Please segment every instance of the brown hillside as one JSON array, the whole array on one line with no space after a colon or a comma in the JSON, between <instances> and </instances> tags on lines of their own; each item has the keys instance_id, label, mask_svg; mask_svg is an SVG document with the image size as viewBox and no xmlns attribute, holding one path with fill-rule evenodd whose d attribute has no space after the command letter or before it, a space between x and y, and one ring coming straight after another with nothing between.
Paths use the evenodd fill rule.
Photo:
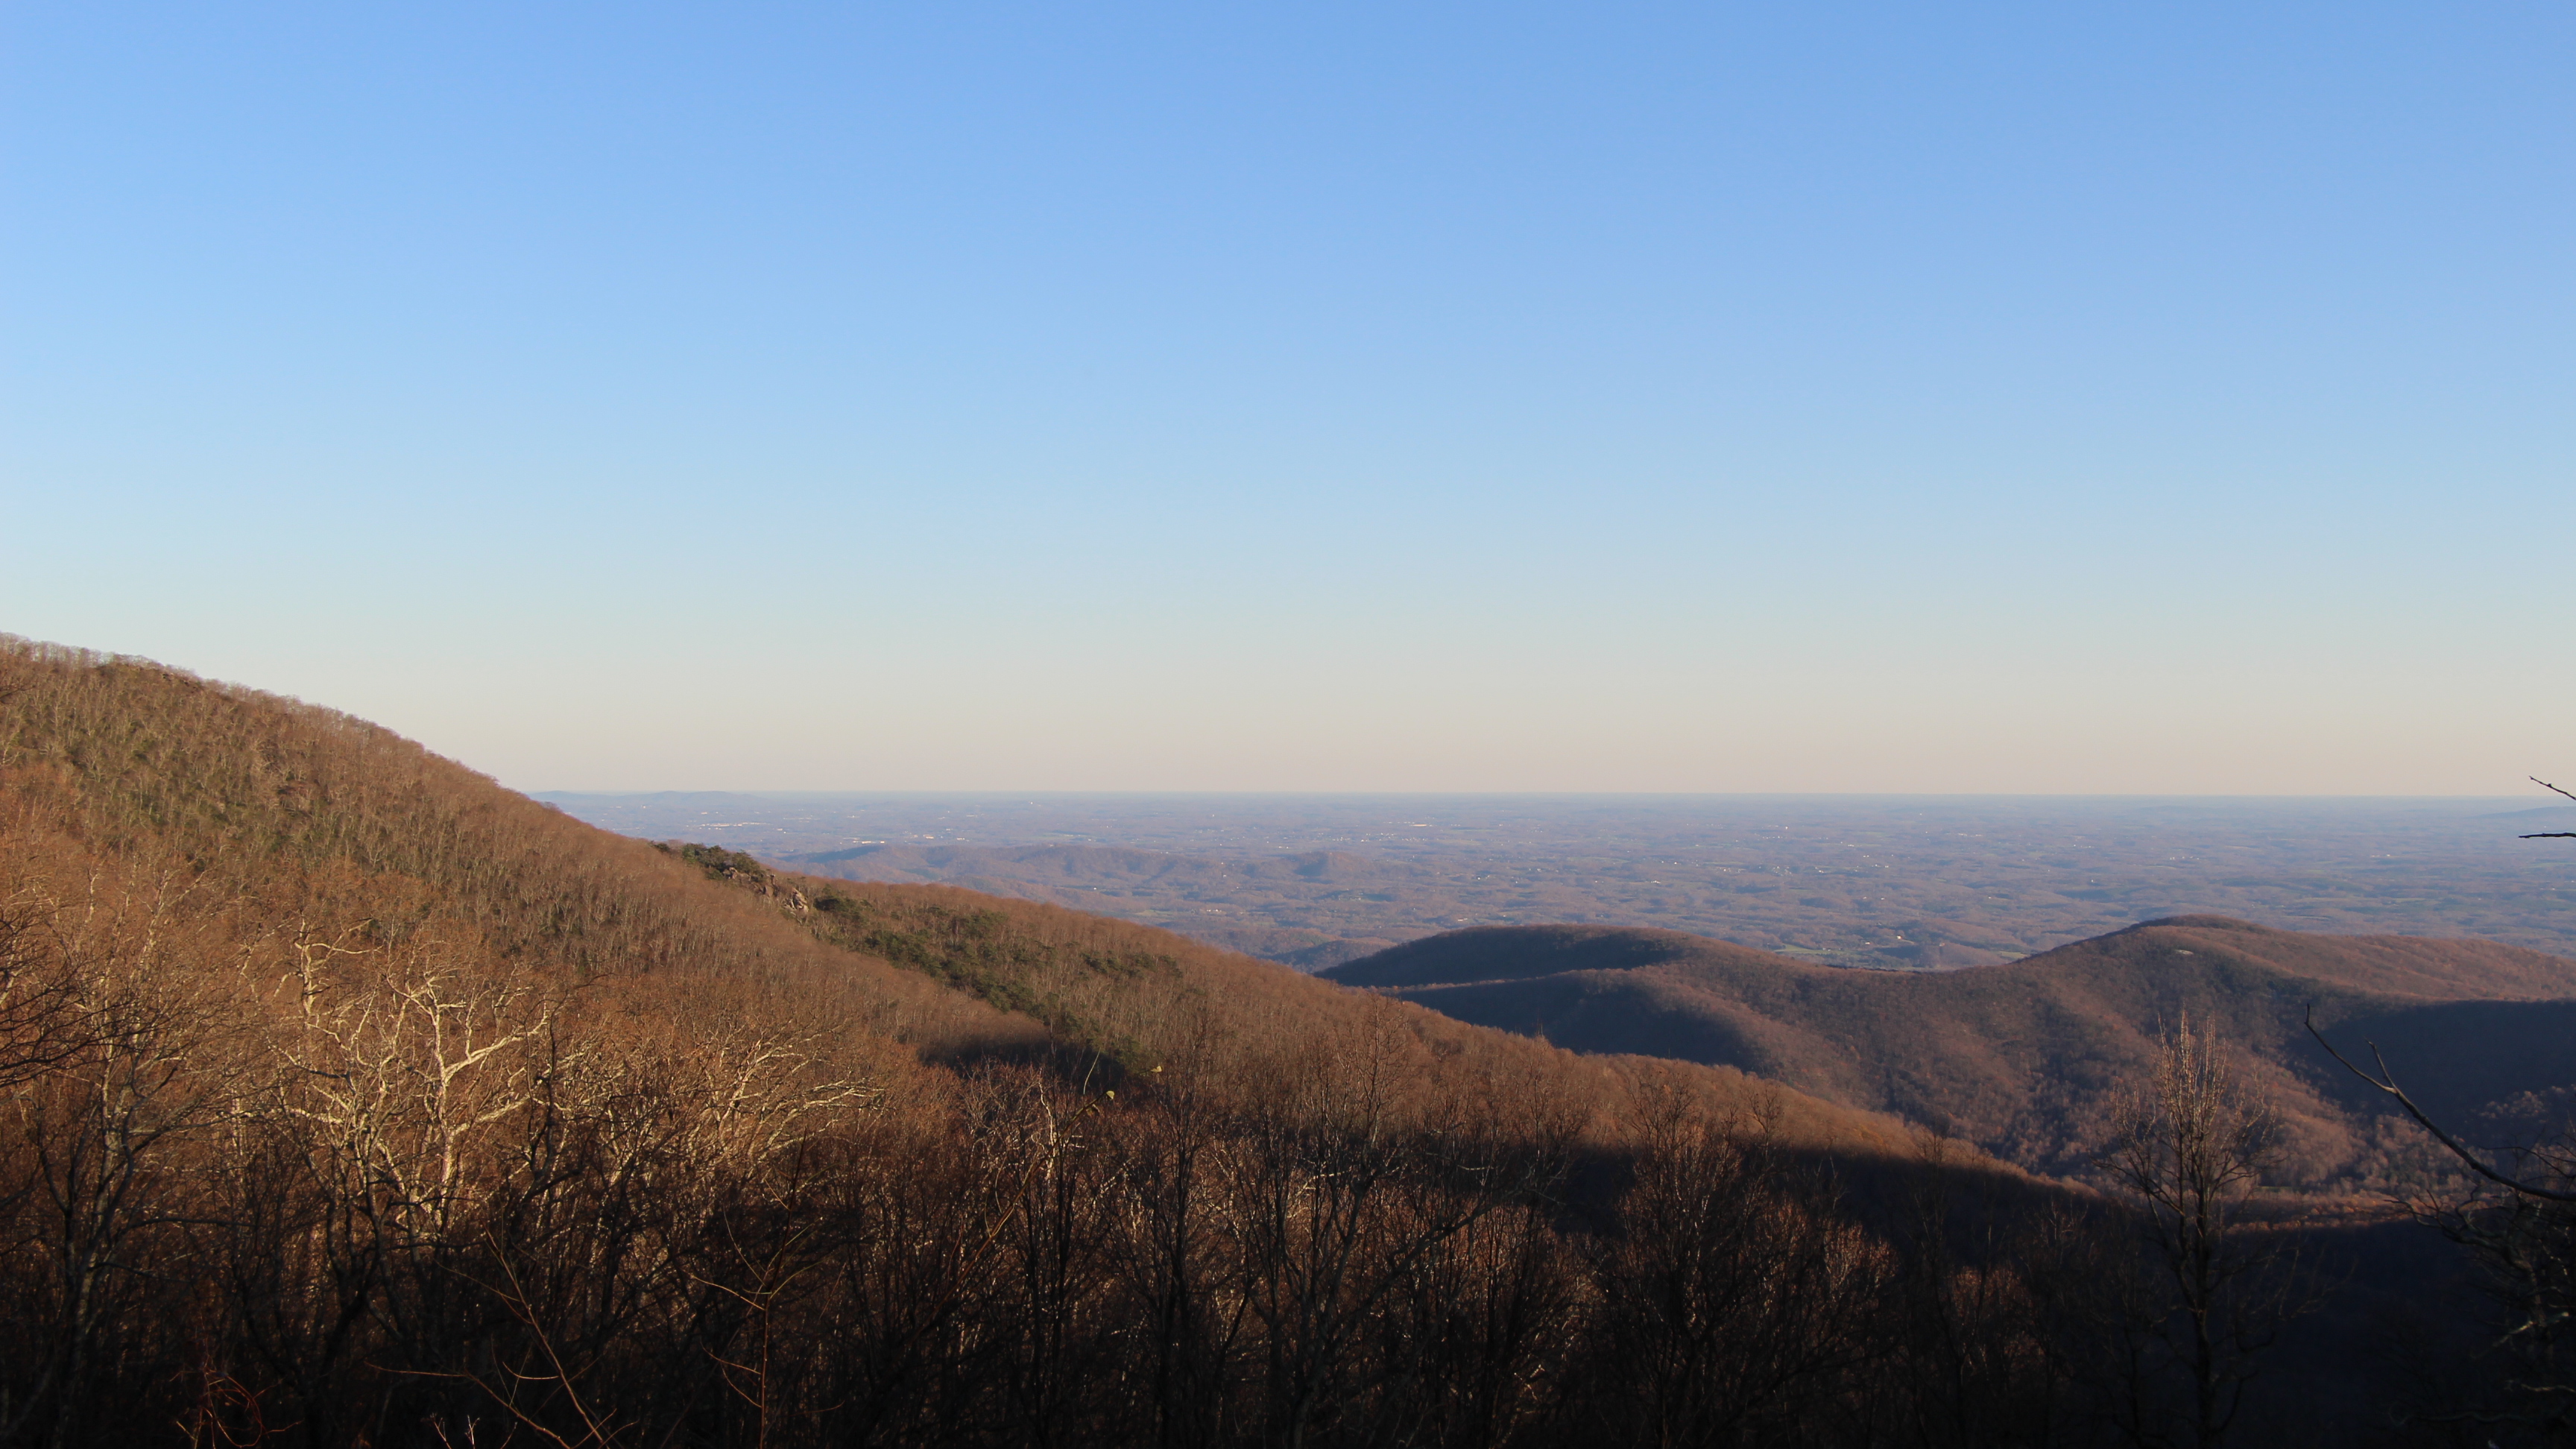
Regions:
<instances>
[{"instance_id":1,"label":"brown hillside","mask_svg":"<svg viewBox=\"0 0 2576 1449\"><path fill-rule=\"evenodd\" d=\"M182 913L222 920L246 941L310 933L390 950L432 944L460 959L630 984L674 974L823 1011L891 1039L939 1052L1037 1042L1040 1029L888 965L832 950L758 900L711 887L701 874L644 843L612 836L513 793L386 730L323 708L216 684L147 663L0 639L0 836L10 851L8 889L58 901L86 898L88 875L104 866L154 881Z\"/></svg>"},{"instance_id":2,"label":"brown hillside","mask_svg":"<svg viewBox=\"0 0 2576 1449\"><path fill-rule=\"evenodd\" d=\"M530 971L588 985L593 1000L627 1011L697 1010L746 1022L824 1024L856 1059L879 1060L876 1042L936 1061L1069 1049L1237 1084L1250 1095L1339 1042L1378 1032L1387 1008L1291 971L1151 928L953 888L841 883L771 874L747 858L713 874L665 850L585 825L380 728L327 709L201 680L180 670L0 637L0 840L11 894L57 902L79 899L105 866L145 880L246 959L292 951L297 940L324 939L366 950L436 949L481 971ZM1640 1082L1677 1080L1730 1116L1766 1116L1801 1145L1903 1153L1902 1125L1719 1071L1674 1076L1670 1063L1605 1064L1402 1006L1389 1018L1418 1077L1505 1082L1615 1123ZM1352 868L1351 858L1321 854L1265 864L1269 870L1320 875ZM832 899L864 904L867 919L810 907ZM1151 854L1085 850L1075 858Z\"/></svg>"},{"instance_id":3,"label":"brown hillside","mask_svg":"<svg viewBox=\"0 0 2576 1449\"><path fill-rule=\"evenodd\" d=\"M1925 1419L2108 1423L2137 1404L2085 1328L2042 1311L2066 1283L2149 1282L2111 1208L1952 1150L1937 1164L1896 1119L1714 1065L1571 1051L1117 921L939 886L823 881L700 844L651 845L595 831L364 722L143 663L0 639L0 1311L0 1440L438 1445L462 1443L989 1444L1383 1444L1391 1424L1421 1442L1554 1447L1648 1441L1716 1406L1732 1442L1910 1446ZM1645 982L1685 1017L1769 969L1754 952L1675 953L1661 940L1634 965L1494 983ZM1769 970L1770 987L1737 990L1742 1059L1792 1064L1815 1047L1783 1003L1848 984L1840 973ZM1994 1345L1998 1373L1959 1374L1958 1344Z\"/></svg>"},{"instance_id":4,"label":"brown hillside","mask_svg":"<svg viewBox=\"0 0 2576 1449\"><path fill-rule=\"evenodd\" d=\"M1063 1040L1132 1074L1187 1062L1197 1078L1247 1100L1295 1076L1389 1003L1339 990L1309 976L1151 927L950 887L830 881L780 873L771 878L816 902L811 928L854 951L899 961L994 1003L1042 1020ZM1608 1123L1626 1119L1640 1091L1682 1083L1721 1112L1765 1120L1785 1143L1902 1157L1913 1149L1902 1123L1750 1078L1732 1066L1657 1059L1660 1054L1589 1056L1470 1024L1405 1002L1394 1019L1424 1055L1416 1070L1517 1084Z\"/></svg>"},{"instance_id":5,"label":"brown hillside","mask_svg":"<svg viewBox=\"0 0 2576 1449\"><path fill-rule=\"evenodd\" d=\"M2207 916L2156 921L2008 964L1947 973L1880 973L1827 968L1676 933L1566 927L1477 929L1414 942L1324 973L1330 979L1379 987L1459 1018L1537 1035L1574 1050L1657 1054L1735 1066L1834 1100L1944 1126L2026 1167L2079 1171L2102 1139L2111 1098L2144 1064L2153 1034L2186 1015L2217 1024L2291 1120L2294 1174L2316 1181L2373 1182L2388 1170L2391 1146L2404 1142L2374 1098L2322 1055L2303 1029L2309 1007L2338 1043L2376 1036L2429 1099L2466 1119L2507 1109L2501 1096L2576 1080L2565 1002L2576 997L2576 962L2486 942L2300 935Z\"/></svg>"}]
</instances>

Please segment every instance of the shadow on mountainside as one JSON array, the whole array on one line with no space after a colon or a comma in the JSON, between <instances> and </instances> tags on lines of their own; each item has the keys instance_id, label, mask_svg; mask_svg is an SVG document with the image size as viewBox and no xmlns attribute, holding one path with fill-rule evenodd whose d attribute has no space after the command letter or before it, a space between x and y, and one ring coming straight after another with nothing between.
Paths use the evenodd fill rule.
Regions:
<instances>
[{"instance_id":1,"label":"shadow on mountainside","mask_svg":"<svg viewBox=\"0 0 2576 1449\"><path fill-rule=\"evenodd\" d=\"M2035 1171L2081 1174L2107 1134L2113 1097L2145 1068L2155 1034L2187 1017L2215 1026L2240 1055L2239 1067L2283 1110L2289 1143L2288 1175L2341 1190L2374 1190L2408 1169L2416 1144L2371 1091L2332 1063L2305 1033L2309 1012L2340 1048L2377 1040L2429 1100L2458 1121L2528 1121L2576 1076L2576 961L2482 941L2294 934L2215 916L2156 920L2009 963L1952 972L1868 972L1826 967L1683 933L1573 926L1475 928L1411 942L1321 973L1331 981L1383 991L1465 1020L1540 1037L1578 1052L1643 1053L1738 1067L1831 1100L1938 1126Z\"/></svg>"}]
</instances>

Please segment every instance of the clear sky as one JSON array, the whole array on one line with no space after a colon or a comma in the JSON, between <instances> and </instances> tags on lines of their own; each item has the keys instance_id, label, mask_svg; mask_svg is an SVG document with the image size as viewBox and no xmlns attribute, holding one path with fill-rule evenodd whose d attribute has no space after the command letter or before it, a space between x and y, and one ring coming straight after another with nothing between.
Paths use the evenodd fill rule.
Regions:
<instances>
[{"instance_id":1,"label":"clear sky","mask_svg":"<svg viewBox=\"0 0 2576 1449\"><path fill-rule=\"evenodd\" d=\"M521 788L1551 790L2509 793L2527 773L2576 775L2576 479L2576 11L2563 4L1657 5L21 4L0 25L0 630L167 661L372 717Z\"/></svg>"}]
</instances>

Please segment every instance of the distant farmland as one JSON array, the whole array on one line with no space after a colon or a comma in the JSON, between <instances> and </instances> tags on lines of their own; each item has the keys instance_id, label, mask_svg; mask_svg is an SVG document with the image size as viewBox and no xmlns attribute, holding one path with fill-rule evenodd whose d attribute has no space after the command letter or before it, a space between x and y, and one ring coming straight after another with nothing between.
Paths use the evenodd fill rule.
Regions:
<instances>
[{"instance_id":1,"label":"distant farmland","mask_svg":"<svg viewBox=\"0 0 2576 1449\"><path fill-rule=\"evenodd\" d=\"M2518 797L2481 800L1774 796L809 796L669 793L545 797L584 820L634 836L714 840L819 874L855 879L947 883L1118 915L1313 970L1460 926L1564 923L1677 929L1835 965L1938 969L2011 959L2164 915L2217 914L2299 931L2478 937L2547 951L2576 952L2576 856L2520 834L2571 828L2576 809Z\"/></svg>"}]
</instances>

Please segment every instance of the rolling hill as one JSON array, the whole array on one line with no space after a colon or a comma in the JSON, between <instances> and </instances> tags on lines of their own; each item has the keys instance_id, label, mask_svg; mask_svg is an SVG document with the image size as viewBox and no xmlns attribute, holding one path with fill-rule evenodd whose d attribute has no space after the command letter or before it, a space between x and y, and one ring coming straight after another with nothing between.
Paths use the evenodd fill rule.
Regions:
<instances>
[{"instance_id":1,"label":"rolling hill","mask_svg":"<svg viewBox=\"0 0 2576 1449\"><path fill-rule=\"evenodd\" d=\"M2157 920L2010 963L1948 972L1869 972L1820 967L1728 943L1668 932L1579 927L1479 928L1415 941L1322 973L1328 978L1582 1051L1638 1053L1735 1066L1831 1100L1935 1125L2037 1171L2079 1172L2102 1141L2115 1096L2140 1077L2156 1031L2185 1017L2217 1026L2288 1119L2291 1176L2354 1188L2383 1182L2416 1140L2390 1122L2377 1097L2319 1051L2303 1027L2310 1009L2331 1040L2352 1051L2375 1039L2430 1109L2498 1136L2528 1135L2576 1076L2576 961L2489 942L2288 933L2215 916Z\"/></svg>"},{"instance_id":2,"label":"rolling hill","mask_svg":"<svg viewBox=\"0 0 2576 1449\"><path fill-rule=\"evenodd\" d=\"M1397 1030L1423 1079L1481 1074L1599 1106L1605 1125L1621 1116L1619 1081L1681 1080L1726 1111L1769 1110L1803 1143L1903 1153L1902 1125L1719 1072L1600 1062L1407 1006L1388 1013L1302 974L1151 927L956 888L855 883L782 873L717 849L682 853L585 825L379 727L324 708L199 679L163 665L0 637L0 882L25 911L156 911L205 935L209 952L280 964L317 938L369 951L433 950L474 975L533 974L577 985L603 1008L656 1019L719 1017L743 1026L827 1023L831 1039L879 1072L899 1060L937 1065L1001 1057L1124 1055L1257 1090L1279 1058L1314 1058L1323 1039ZM1309 878L1352 866L1322 855L1277 867ZM1153 962L1152 970L1084 966L1089 959ZM855 913L815 909L815 901L865 907Z\"/></svg>"},{"instance_id":3,"label":"rolling hill","mask_svg":"<svg viewBox=\"0 0 2576 1449\"><path fill-rule=\"evenodd\" d=\"M1191 1425L1186 1442L1370 1443L1387 1417L1513 1425L1520 1442L1585 1443L1635 1412L1612 1347L1641 1309L1616 1276L1645 1270L1581 1246L1650 1204L1724 1200L1740 1222L1854 1284L1815 1332L1856 1336L1899 1287L1889 1238L1852 1215L1837 1184L1898 1188L1925 1174L1903 1124L1714 1066L1581 1056L1130 923L944 887L835 882L775 872L732 851L604 833L359 719L138 661L0 637L0 1350L0 1442L446 1445L469 1442L811 1444L1133 1443L1156 1422ZM1788 1423L1815 1394L1895 1394L1836 1367L1759 1407ZM2031 1203L2045 1190L1991 1163L1957 1157L1942 1171Z\"/></svg>"}]
</instances>

